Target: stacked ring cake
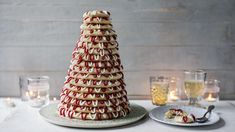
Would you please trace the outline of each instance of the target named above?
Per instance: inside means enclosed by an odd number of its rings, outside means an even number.
[[[64,117],[75,118],[85,120],[99,120],[112,119],[120,117],[124,117],[130,112],[130,108],[125,87],[123,71],[123,67],[121,64],[120,57],[118,51],[118,44],[116,40],[117,36],[115,32],[112,28],[112,25],[110,19],[110,13],[106,11],[95,11],[97,10],[84,13],[83,18],[83,22],[81,26],[81,33],[80,38],[77,43],[72,54],[71,64],[68,71],[61,94],[60,103],[58,107],[58,114]]]

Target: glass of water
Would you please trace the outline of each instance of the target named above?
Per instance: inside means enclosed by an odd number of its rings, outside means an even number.
[[[41,107],[49,104],[49,77],[47,76],[38,76],[34,77],[28,77],[28,103],[33,107]]]

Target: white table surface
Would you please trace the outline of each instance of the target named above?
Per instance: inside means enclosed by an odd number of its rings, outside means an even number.
[[[120,127],[105,129],[83,129],[63,127],[51,124],[42,119],[37,111],[40,109],[32,108],[18,99],[13,99],[17,107],[11,108],[4,106],[4,100],[2,97],[0,100],[0,132],[46,132],[50,131],[55,132],[87,132],[100,131],[127,132],[141,131],[150,132],[156,131],[159,132],[172,132],[205,131],[212,130],[216,132],[229,132],[235,130],[235,101],[221,101],[215,104],[216,108],[215,110],[221,117],[220,121],[214,125],[202,127],[182,127],[172,126],[156,122],[152,120],[147,116],[142,120],[136,123],[129,125]],[[155,107],[151,103],[149,100],[131,100],[132,103],[136,103],[144,107],[149,111]]]

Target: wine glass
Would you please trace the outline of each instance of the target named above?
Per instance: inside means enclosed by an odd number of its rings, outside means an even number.
[[[185,93],[187,96],[189,100],[189,105],[201,106],[200,105],[199,103],[198,103],[200,99],[203,94],[204,90],[204,84],[206,77],[206,73],[202,70],[197,70],[195,71],[185,71],[184,74],[184,87]]]

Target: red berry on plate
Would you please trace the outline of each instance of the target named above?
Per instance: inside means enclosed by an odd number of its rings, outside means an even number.
[[[185,124],[186,122],[187,124],[188,118],[187,116],[183,116],[183,120]]]

